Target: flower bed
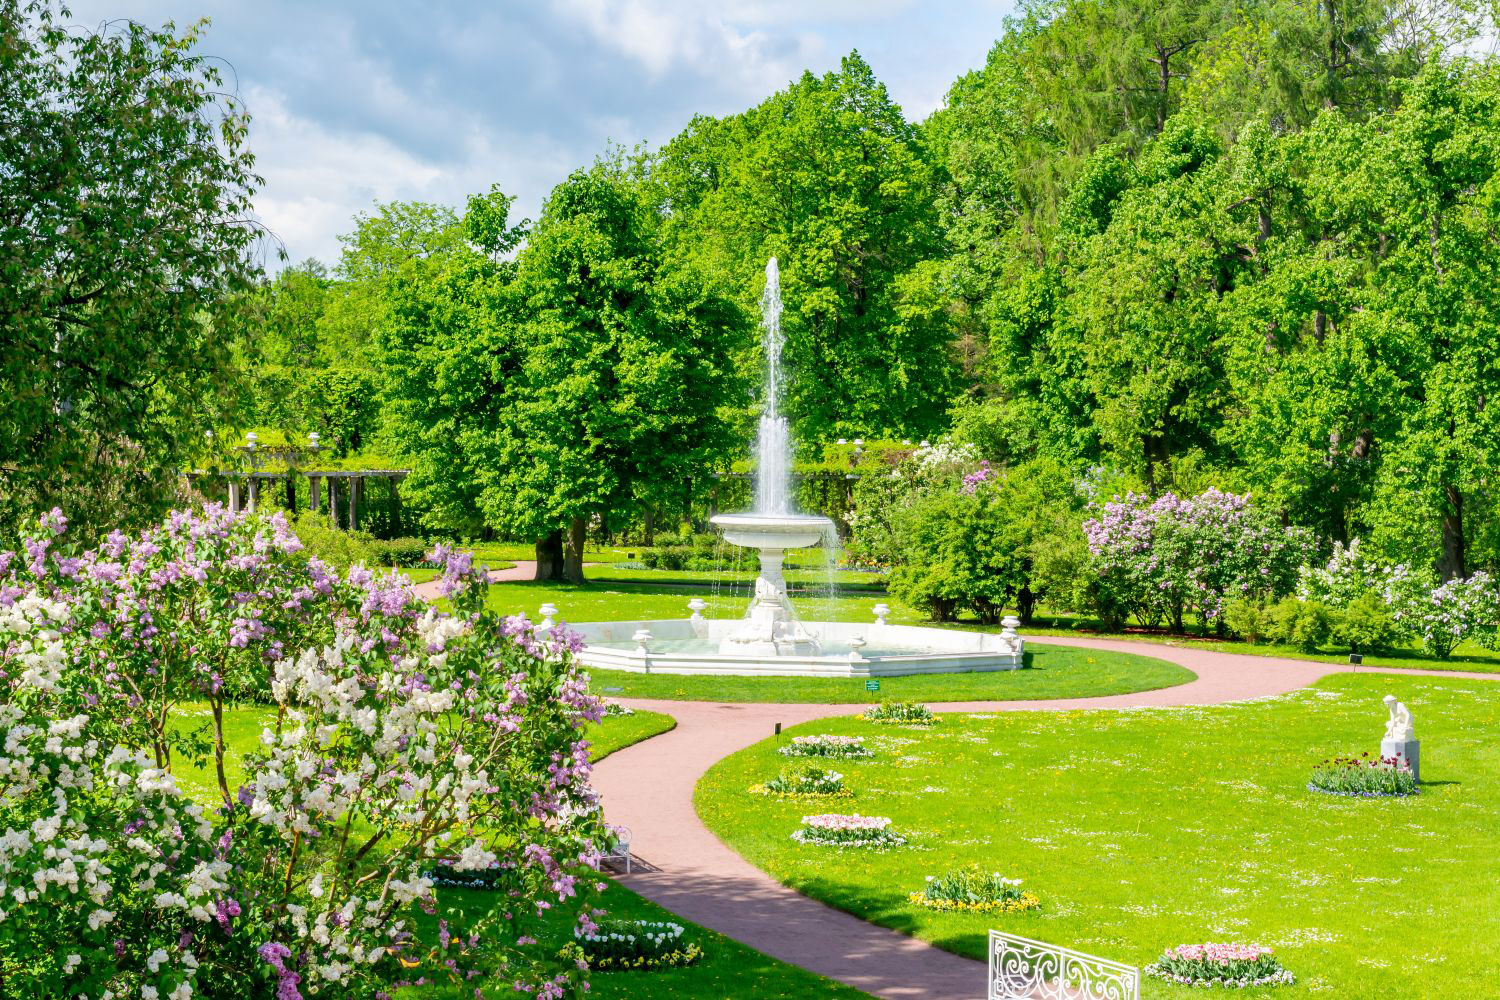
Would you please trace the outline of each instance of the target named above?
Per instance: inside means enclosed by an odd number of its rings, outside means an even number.
[[[573,933],[593,970],[648,970],[692,965],[702,957],[703,951],[698,944],[684,941],[684,926],[675,923],[634,920],[605,919],[592,928],[580,927]]]
[[[908,893],[908,900],[916,905],[935,910],[953,912],[992,913],[1021,912],[1039,907],[1041,901],[1034,893],[1020,889],[1020,880],[1004,878],[998,873],[982,873],[976,864],[937,877],[929,876],[922,891]]]
[[[1334,795],[1369,798],[1386,797],[1404,797],[1418,794],[1419,786],[1408,764],[1399,758],[1372,758],[1366,754],[1357,758],[1331,758],[1314,768],[1308,786],[1308,790]]]
[[[816,734],[794,737],[790,743],[781,747],[779,751],[782,755],[791,756],[841,758],[860,758],[872,756],[872,752],[864,746],[863,737],[826,734]]]
[[[604,701],[602,714],[604,718],[615,717],[627,717],[635,714],[635,710],[628,707],[612,701]]]
[[[777,776],[750,788],[751,794],[768,795],[783,799],[834,798],[853,798],[853,793],[844,787],[842,774],[813,765],[798,765],[783,768]]]
[[[931,725],[936,723],[937,719],[929,708],[923,704],[911,702],[884,702],[864,712],[862,718],[868,721],[878,723],[901,723],[917,725]]]
[[[802,817],[803,827],[792,834],[792,839],[804,844],[839,847],[876,848],[900,846],[906,842],[906,838],[890,830],[891,819],[884,817],[863,816],[855,814],[822,814]]]
[[[1145,974],[1169,982],[1185,985],[1239,989],[1260,986],[1289,985],[1296,981],[1293,974],[1281,966],[1270,947],[1232,943],[1205,943],[1180,946],[1166,950],[1158,961],[1144,968]]]

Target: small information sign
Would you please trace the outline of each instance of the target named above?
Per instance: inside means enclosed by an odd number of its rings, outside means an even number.
[[[880,691],[880,681],[877,679],[870,679],[865,682],[865,690],[872,692]]]

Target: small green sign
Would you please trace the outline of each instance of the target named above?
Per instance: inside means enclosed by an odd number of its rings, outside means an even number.
[[[871,692],[880,691],[880,681],[877,679],[870,679],[865,682],[865,689]]]

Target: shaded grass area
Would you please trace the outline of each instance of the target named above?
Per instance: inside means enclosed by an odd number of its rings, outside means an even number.
[[[722,935],[685,920],[607,879],[607,885],[598,902],[614,918],[677,922],[685,927],[684,940],[700,944],[705,956],[693,966],[648,972],[616,971],[591,974],[588,997],[603,1000],[758,1000],[769,998],[788,1000],[856,1000],[869,996],[863,992],[781,962]],[[572,934],[573,914],[558,912],[538,923],[533,935],[542,941],[563,944]],[[404,1000],[473,1000],[473,985],[400,991],[396,995]],[[488,903],[476,891],[446,890],[440,899],[446,912],[468,904],[478,907]]]
[[[705,957],[692,967],[654,972],[613,972],[593,974],[589,996],[612,1000],[628,998],[678,1000],[775,997],[802,1000],[829,997],[838,1000],[857,1000],[866,994],[769,957],[707,929],[687,922],[608,879],[599,903],[612,915],[628,919],[669,920],[685,924],[689,937],[705,949]],[[587,728],[595,763],[612,753],[675,727],[675,720],[667,714],[639,711],[627,716],[613,716]],[[232,791],[243,779],[242,756],[256,748],[263,727],[274,724],[275,710],[261,706],[241,706],[225,713],[225,734],[233,749],[225,761]],[[210,762],[205,768],[179,762],[175,769],[181,787],[204,803],[218,802],[217,782]],[[575,915],[571,909],[558,909],[537,922],[531,933],[544,943],[559,948],[571,938]],[[438,891],[439,914],[419,919],[426,924],[469,907],[482,908],[491,901],[478,891],[443,888]],[[440,986],[396,991],[403,1000],[472,1000],[475,983],[464,987]],[[174,721],[178,729],[193,729],[212,721],[206,706],[187,705]]]
[[[876,703],[883,700],[950,701],[1057,699],[1117,694],[1170,687],[1193,680],[1196,675],[1186,668],[1150,657],[1056,646],[1040,646],[1027,650],[1025,670],[918,675],[881,678],[877,691],[869,691],[863,678],[765,677],[647,674],[597,669],[590,670],[594,689],[612,697],[743,702],[822,703]]]
[[[806,807],[746,793],[785,763],[771,739],[727,758],[708,771],[694,797],[700,814],[714,833],[774,877],[818,900],[978,959],[991,927],[1143,965],[1176,943],[1229,940],[1270,944],[1299,980],[1296,986],[1242,991],[1247,997],[1322,995],[1353,999],[1484,995],[1500,982],[1500,904],[1500,684],[1480,680],[1339,674],[1303,691],[1265,700],[1204,708],[944,716],[933,729],[875,726],[853,717],[822,720],[790,731],[861,734],[877,753],[873,760],[837,762],[856,798],[839,810],[890,817],[912,844],[882,853],[805,848],[789,839]],[[1387,692],[1411,705],[1423,743],[1423,793],[1407,800],[1344,799],[1307,792],[1308,771],[1330,755],[1378,751]],[[905,900],[927,877],[970,863],[1019,879],[1043,901],[1038,911],[987,917],[934,913]],[[1179,997],[1195,991],[1147,979],[1143,997]]]

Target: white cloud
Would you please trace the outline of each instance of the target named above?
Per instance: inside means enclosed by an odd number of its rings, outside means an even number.
[[[457,158],[440,163],[412,154],[382,135],[371,132],[340,132],[289,111],[284,95],[261,86],[251,86],[244,96],[252,114],[251,147],[257,154],[256,169],[266,181],[254,200],[259,218],[284,245],[291,262],[313,257],[332,263],[339,255],[338,235],[349,231],[354,215],[370,209],[375,201],[416,200],[458,205],[470,194],[486,190],[499,181],[505,191],[518,196],[518,212],[534,215],[548,189],[573,166],[572,152],[535,141],[503,148],[490,136],[474,130]]]

